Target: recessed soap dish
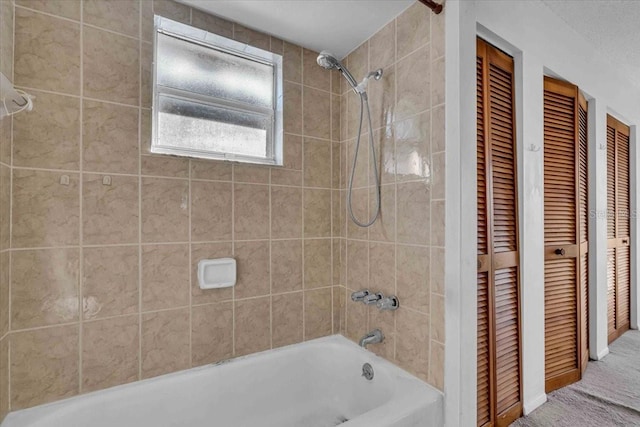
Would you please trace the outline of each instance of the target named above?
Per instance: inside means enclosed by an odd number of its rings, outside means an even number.
[[[202,289],[212,289],[232,287],[236,284],[236,260],[232,258],[221,258],[219,259],[204,259],[199,261],[197,274],[198,278],[199,286]]]

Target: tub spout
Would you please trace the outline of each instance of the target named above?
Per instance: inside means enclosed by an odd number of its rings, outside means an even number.
[[[375,344],[383,342],[384,336],[380,329],[375,329],[368,333],[360,339],[359,344],[361,347],[366,348],[370,344]]]

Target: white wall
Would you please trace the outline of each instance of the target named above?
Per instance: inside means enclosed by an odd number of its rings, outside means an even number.
[[[447,139],[447,222],[446,271],[447,301],[446,326],[447,354],[445,368],[446,426],[476,425],[476,388],[476,317],[467,314],[476,312],[476,217],[462,212],[476,212],[475,141],[475,36],[479,34],[514,56],[516,65],[517,135],[521,221],[523,368],[524,413],[529,413],[545,401],[544,382],[544,293],[543,212],[543,76],[547,74],[559,77],[579,86],[588,95],[590,111],[590,209],[602,213],[606,208],[606,148],[606,113],[612,114],[632,127],[632,209],[636,208],[638,191],[636,165],[640,150],[636,149],[637,138],[634,125],[640,123],[640,90],[632,86],[607,63],[599,59],[588,43],[538,0],[518,1],[488,0],[450,0],[446,3]],[[606,292],[606,215],[594,215],[590,221],[590,330],[591,357],[600,358],[607,354]],[[632,222],[632,326],[637,328],[639,300],[636,284],[638,253],[636,246],[638,229],[636,217]]]

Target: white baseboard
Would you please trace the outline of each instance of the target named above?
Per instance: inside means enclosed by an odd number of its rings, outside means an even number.
[[[547,401],[547,396],[546,394],[542,394],[527,402],[524,402],[523,408],[523,412],[525,416],[528,415]]]
[[[598,353],[596,361],[597,360],[601,360],[606,356],[609,354],[609,348],[607,347],[604,349],[599,353]]]

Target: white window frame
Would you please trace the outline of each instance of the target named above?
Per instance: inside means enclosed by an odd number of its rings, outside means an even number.
[[[153,76],[152,131],[151,152],[155,153],[218,160],[278,166],[283,166],[283,85],[282,56],[244,43],[233,40],[155,15]],[[226,100],[157,84],[158,34],[163,34],[246,59],[272,66],[274,70],[273,99],[273,108],[269,109],[231,100]],[[160,95],[206,105],[212,107],[270,116],[270,125],[267,129],[265,157],[245,155],[218,151],[179,147],[163,144],[158,133],[158,120]]]

